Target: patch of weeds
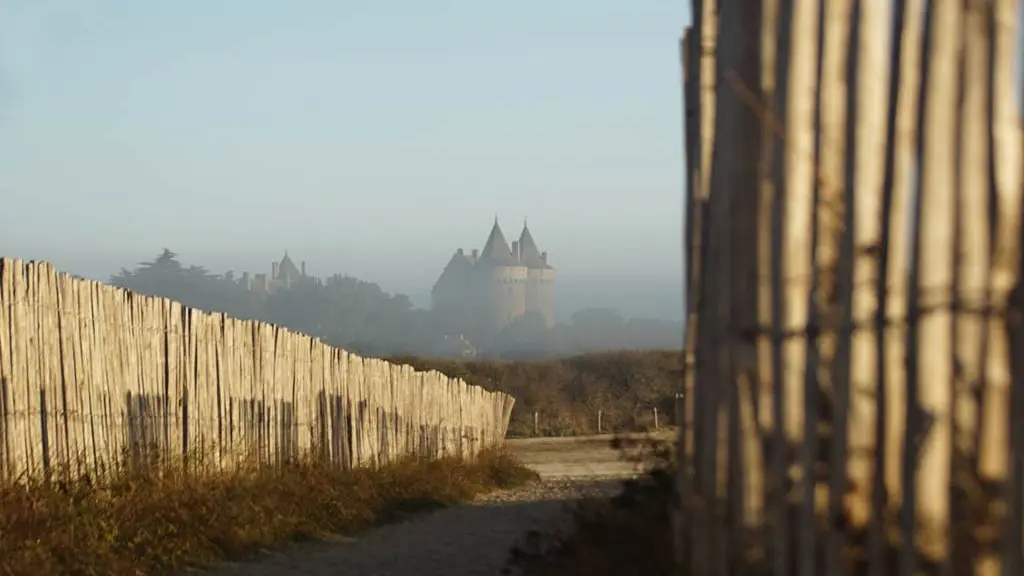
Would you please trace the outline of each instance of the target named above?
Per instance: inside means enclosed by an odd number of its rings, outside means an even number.
[[[101,487],[86,480],[63,484],[36,482],[0,486],[0,574],[13,576],[47,574],[171,574],[191,565],[247,556],[255,550],[291,541],[317,539],[329,534],[350,534],[398,517],[466,501],[483,492],[528,481],[535,476],[505,451],[489,450],[472,461],[406,459],[378,469],[343,470],[313,462],[298,462],[274,468],[244,467],[230,473],[200,474],[164,469],[158,476],[126,473]]]

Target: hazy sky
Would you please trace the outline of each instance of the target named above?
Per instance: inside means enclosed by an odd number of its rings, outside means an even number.
[[[613,305],[628,314],[653,314],[680,307],[682,151],[678,39],[689,18],[686,0],[522,0],[518,2],[387,0],[377,2],[232,0],[0,0],[0,254],[51,260],[63,268],[98,278],[171,247],[185,260],[217,270],[264,271],[287,249],[318,275],[342,271],[411,295],[420,305],[454,248],[480,248],[497,213],[510,240],[519,234],[524,217],[560,275],[559,294],[573,305]]]
[[[481,247],[497,212],[507,236],[518,236],[525,216],[536,239],[566,280],[606,279],[636,290],[679,290],[682,153],[677,41],[688,18],[687,2],[676,0],[528,0],[512,3],[471,0],[303,1],[0,0],[0,196],[0,253],[49,260],[67,268],[97,275],[152,256],[164,245],[209,268],[263,271],[287,249],[317,273],[343,271],[413,295],[425,295],[455,248]]]

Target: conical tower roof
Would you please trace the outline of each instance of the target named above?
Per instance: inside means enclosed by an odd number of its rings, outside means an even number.
[[[552,267],[545,262],[541,257],[541,253],[525,222],[519,239],[520,261],[530,269],[551,269]]]
[[[494,224],[480,255],[478,263],[486,265],[503,266],[513,266],[518,264],[512,254],[511,249],[503,234],[496,218]]]
[[[298,278],[302,275],[286,251],[285,254],[279,264],[279,277],[282,278],[287,277]]]

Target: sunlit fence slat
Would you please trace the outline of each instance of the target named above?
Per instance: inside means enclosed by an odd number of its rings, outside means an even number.
[[[1019,0],[991,0],[972,3],[863,0],[767,0],[753,4],[723,0],[692,0],[694,24],[683,39],[687,190],[684,241],[687,259],[687,369],[682,398],[675,528],[679,573],[700,576],[730,573],[789,574],[1019,574],[1024,567],[1024,391],[1024,285],[1021,280],[1024,161],[1020,112],[1012,97]]]
[[[281,327],[190,309],[180,304],[57,273],[51,264],[4,258],[0,260],[0,477],[7,482],[30,478],[106,477],[125,467],[156,471],[163,462],[207,471],[228,470],[247,463],[274,466],[301,458],[317,458],[334,466],[381,465],[409,455],[470,457],[504,440],[514,398],[502,393],[485,391],[436,372],[419,372],[378,359],[361,358]]]

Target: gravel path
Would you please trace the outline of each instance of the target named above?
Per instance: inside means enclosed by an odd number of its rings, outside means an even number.
[[[512,547],[532,529],[549,527],[565,515],[567,505],[582,498],[610,497],[618,491],[622,479],[638,472],[636,465],[622,461],[621,454],[610,446],[611,436],[509,440],[507,445],[529,466],[539,473],[541,481],[521,488],[488,494],[469,504],[410,518],[405,522],[379,527],[353,538],[338,538],[332,541],[294,545],[278,551],[267,552],[249,562],[219,565],[207,574],[218,576],[495,576],[501,575]]]
[[[491,493],[470,504],[441,510],[400,523],[380,527],[355,538],[339,539],[333,542],[300,545],[267,554],[250,562],[220,565],[212,574],[219,576],[338,576],[496,576],[501,574],[512,546],[530,529],[539,528],[564,517],[566,504],[581,498],[612,496],[620,485],[619,479],[546,480],[513,490]]]

